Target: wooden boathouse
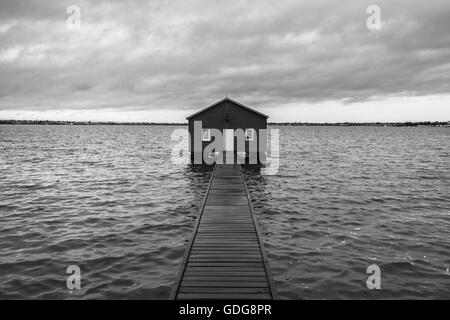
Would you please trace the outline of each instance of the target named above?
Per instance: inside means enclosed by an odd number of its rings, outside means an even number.
[[[267,137],[263,129],[267,129],[267,120],[268,116],[232,99],[226,97],[213,104],[187,117],[190,137],[189,150],[192,160],[197,156],[196,159],[215,158],[221,153],[231,155],[228,159],[244,158],[244,162],[250,159],[256,159],[254,163],[260,162],[264,162],[265,158],[266,146]],[[206,154],[204,154],[205,148],[217,139],[213,132],[220,132],[222,140],[219,144],[219,149],[206,150]],[[201,124],[201,126],[196,127],[194,123]],[[231,163],[226,161],[224,159],[224,163]]]
[[[277,297],[262,239],[260,235],[247,188],[240,164],[215,164],[192,237],[185,252],[181,268],[171,294],[171,299],[276,299]]]

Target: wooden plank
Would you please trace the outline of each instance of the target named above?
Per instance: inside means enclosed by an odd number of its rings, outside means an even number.
[[[268,288],[268,283],[266,278],[264,281],[259,282],[241,281],[222,281],[224,282],[217,281],[219,282],[213,281],[188,281],[184,279],[183,280],[181,286],[190,287],[227,287],[240,288],[238,287],[245,288],[255,287],[260,288]]]
[[[187,271],[212,271],[216,272],[228,271],[232,272],[236,271],[255,272],[261,272],[265,271],[263,266],[259,264],[258,266],[251,268],[244,267],[240,266],[229,267],[215,266],[215,267],[200,265],[202,266],[191,266],[187,265],[185,269]]]
[[[257,245],[253,244],[227,244],[222,244],[218,243],[214,244],[202,243],[204,244],[197,243],[192,247],[195,248],[217,248],[218,250],[221,249],[225,248],[234,249],[243,249],[254,248],[259,250],[259,248]]]
[[[264,276],[255,277],[257,276],[251,277],[247,276],[219,275],[201,275],[203,276],[195,275],[185,275],[183,279],[183,281],[199,281],[199,282],[203,281],[224,282],[234,282],[232,281],[239,282],[243,281],[254,282],[265,282],[266,280],[265,274]]]
[[[239,287],[241,288],[227,287],[187,287],[183,286],[181,287],[180,288],[180,292],[183,293],[219,293],[217,294],[224,293],[250,293],[256,294],[260,293],[265,294],[270,294],[270,292],[269,288],[261,288],[253,287],[245,288]]]
[[[227,242],[233,242],[242,243],[246,241],[246,239],[251,239],[250,243],[252,243],[254,239],[258,239],[258,238],[255,234],[247,235],[240,234],[242,235],[240,235],[236,233],[231,233],[225,234],[224,232],[223,236],[216,236],[209,234],[204,234],[198,235],[197,239],[196,237],[196,242],[200,243],[201,241],[210,239],[215,240],[213,239],[221,240]],[[232,236],[235,235],[235,237]]]
[[[202,257],[194,256],[189,260],[195,263],[199,262],[212,263],[218,263],[222,262],[227,263],[242,262],[246,262],[250,263],[257,262],[262,263],[262,257],[249,258],[239,257]]]
[[[251,248],[226,248],[228,247],[220,248],[214,248],[214,249],[206,247],[201,247],[197,248],[193,247],[191,254],[198,253],[219,253],[223,254],[232,253],[241,253],[245,254],[256,253],[261,254],[257,247]]]
[[[189,270],[191,271],[186,270],[184,277],[188,278],[190,277],[194,277],[198,276],[205,277],[211,276],[212,277],[223,277],[227,276],[232,277],[248,278],[255,277],[266,277],[266,272],[262,271],[245,272],[245,270],[227,271],[223,271],[201,270],[203,271]]]
[[[250,247],[242,246],[232,246],[234,247],[228,246],[213,246],[215,247],[209,246],[201,246],[195,245],[197,246],[194,246],[192,251],[195,252],[205,252],[203,251],[212,252],[224,252],[222,253],[231,252],[238,252],[236,253],[243,252],[248,252],[248,253],[252,252],[256,252],[260,253],[259,247],[255,246],[248,246]]]
[[[253,234],[257,234],[253,231],[255,230],[247,225],[250,220],[251,219],[247,220],[246,220],[241,223],[223,223],[222,222],[220,226],[214,225],[214,221],[203,221],[203,225],[201,230],[197,233],[205,232],[209,230],[215,230],[215,231],[219,230],[232,231],[237,232],[241,230],[249,231]]]
[[[199,259],[203,259],[210,258],[210,261],[217,261],[218,258],[227,259],[242,259],[243,261],[257,259],[262,259],[262,255],[259,253],[245,253],[247,252],[241,253],[220,253],[212,254],[209,252],[203,253],[199,252],[193,253],[195,252],[191,252],[191,257]]]
[[[253,240],[240,240],[242,241],[234,240],[225,240],[221,239],[213,240],[203,240],[199,239],[196,243],[206,245],[210,244],[211,245],[220,245],[224,246],[229,245],[250,245],[255,241]]]
[[[211,293],[180,293],[177,298],[179,299],[202,300],[208,299],[209,300],[218,300],[222,299],[239,300],[247,299],[248,300],[252,299],[253,300],[270,300],[272,295],[268,294],[242,293]]]
[[[216,246],[220,247],[229,246],[230,248],[235,247],[255,247],[259,249],[259,246],[253,242],[247,243],[238,242],[232,243],[215,243],[201,242],[197,241],[196,243],[195,241],[194,247],[198,246],[203,247],[208,246],[212,247]]]
[[[229,261],[233,261],[236,259],[241,259],[241,261],[255,260],[259,260],[262,259],[262,255],[259,253],[250,253],[252,254],[246,253],[218,253],[212,254],[209,252],[205,253],[199,252],[191,252],[191,257],[196,259],[191,261],[194,261],[200,259],[210,259],[206,261],[226,261],[226,259],[229,259]]]
[[[228,262],[224,261],[217,261],[203,262],[189,261],[187,265],[188,266],[200,266],[213,267],[217,266],[224,267],[248,267],[248,268],[261,266],[263,264],[259,261],[260,262],[254,261],[256,262],[238,261],[232,261]]]
[[[197,233],[208,234],[215,233],[216,235],[220,235],[220,233],[236,234],[238,235],[244,233],[244,234],[255,235],[254,229],[251,228],[242,224],[225,224],[221,226],[216,226],[212,225],[212,222],[206,222],[206,226],[200,231]]]
[[[264,270],[259,270],[255,271],[255,270],[250,271],[250,270],[237,269],[233,270],[221,269],[216,270],[214,269],[206,269],[204,268],[199,270],[194,269],[187,269],[185,273],[185,277],[201,276],[204,277],[226,276],[239,277],[249,278],[256,277],[264,277],[265,275]]]
[[[244,244],[246,243],[251,244],[258,238],[256,237],[255,237],[251,239],[240,239],[228,238],[230,239],[221,238],[213,239],[205,237],[198,237],[200,238],[196,239],[196,243],[215,243],[230,244],[234,243],[235,244]]]

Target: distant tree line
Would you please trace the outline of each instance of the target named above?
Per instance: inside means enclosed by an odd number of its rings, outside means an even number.
[[[278,126],[367,126],[410,127],[427,126],[431,127],[442,126],[450,126],[450,121],[443,122],[439,121],[432,122],[430,121],[424,121],[422,122],[364,122],[360,123],[350,122],[328,123],[290,122],[274,123],[270,123],[267,125]],[[105,122],[83,121],[65,121],[43,120],[0,120],[0,124],[23,125],[123,125],[146,126],[186,126],[188,123],[170,123],[148,122]]]
[[[433,122],[429,121],[425,121],[421,122],[363,122],[353,122],[325,123],[320,123],[298,122],[294,122],[272,123],[268,123],[268,125],[281,126],[377,126],[386,127],[384,126],[393,127],[407,127],[430,126],[450,126],[450,121],[443,122],[441,121],[437,121]]]
[[[183,126],[188,124],[186,123],[165,123],[143,122],[107,122],[85,121],[65,121],[43,120],[0,120],[0,124],[24,125],[134,125],[138,126],[143,125],[152,125]]]

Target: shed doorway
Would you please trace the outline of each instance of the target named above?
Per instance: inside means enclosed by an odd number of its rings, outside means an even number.
[[[224,141],[224,145],[225,163],[228,164],[233,164],[235,163],[234,142],[234,129],[223,129]]]
[[[229,152],[233,152],[234,150],[234,129],[224,129],[224,138],[225,140],[224,151]]]

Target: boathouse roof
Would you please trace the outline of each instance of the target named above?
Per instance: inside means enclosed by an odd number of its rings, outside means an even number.
[[[232,99],[228,97],[226,97],[222,99],[195,113],[191,115],[186,118],[188,120],[208,110],[217,106],[223,102],[228,101],[233,103],[238,106],[248,110],[263,117],[268,118],[270,117],[266,115],[251,108]]]

